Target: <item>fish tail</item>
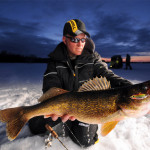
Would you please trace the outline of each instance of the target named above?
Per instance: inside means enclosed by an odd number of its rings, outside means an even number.
[[[17,108],[12,108],[1,110],[0,111],[0,121],[6,123],[6,133],[8,137],[9,140],[11,141],[15,139],[20,132],[23,127],[28,120],[28,119],[25,114],[24,111],[25,110],[24,107],[15,107]]]

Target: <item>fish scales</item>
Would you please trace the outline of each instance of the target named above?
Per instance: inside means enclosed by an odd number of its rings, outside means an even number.
[[[59,95],[41,103],[33,106],[32,109],[30,106],[28,110],[27,110],[29,114],[35,115],[36,114],[38,116],[44,114],[46,115],[47,113],[52,112],[55,114],[59,115],[61,116],[65,114],[69,114],[76,117],[80,120],[83,120],[88,123],[91,123],[90,119],[94,120],[97,119],[97,123],[101,123],[100,120],[100,118],[107,116],[110,114],[111,114],[116,111],[117,111],[117,106],[116,102],[118,101],[118,94],[111,94],[116,92],[113,91],[115,90],[108,90],[106,91],[100,92],[96,91],[88,92],[71,92],[60,95]],[[106,98],[106,94],[111,96],[107,96]]]

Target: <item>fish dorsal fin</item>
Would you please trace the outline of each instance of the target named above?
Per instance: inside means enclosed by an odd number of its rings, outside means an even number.
[[[59,88],[55,87],[53,87],[51,88],[41,96],[38,100],[38,102],[41,102],[53,97],[63,94],[69,92],[69,91]]]
[[[99,77],[101,78],[95,77],[97,78],[93,78],[91,81],[91,79],[88,81],[84,83],[83,84],[79,89],[78,92],[90,91],[94,91],[103,90],[110,89],[111,87],[110,83],[111,82],[107,81],[106,77]]]
[[[102,125],[101,128],[101,135],[104,136],[105,136],[109,133],[114,129],[118,122],[119,121],[111,121],[113,122],[108,122]]]

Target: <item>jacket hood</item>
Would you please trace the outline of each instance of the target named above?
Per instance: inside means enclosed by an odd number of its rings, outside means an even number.
[[[51,59],[59,61],[67,61],[68,59],[68,54],[66,45],[62,42],[60,43],[59,43],[53,52],[52,52],[48,55]],[[87,61],[89,61],[89,59],[90,59],[94,58],[92,57],[95,51],[95,45],[92,39],[88,38],[87,38],[85,46],[81,55],[76,57],[79,59],[77,60],[84,60],[83,58],[87,57],[85,58],[88,59]]]
[[[55,50],[48,55],[51,59],[60,61],[68,59],[67,58],[67,50],[66,45],[62,42],[60,43],[56,46]]]

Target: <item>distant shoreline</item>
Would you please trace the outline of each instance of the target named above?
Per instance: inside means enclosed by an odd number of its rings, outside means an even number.
[[[4,50],[4,52],[3,50],[0,54],[0,63],[48,63],[49,59],[48,57],[46,58],[44,58],[38,57],[34,55],[26,56],[18,54],[8,53],[8,52]],[[149,59],[143,57],[143,59],[135,59],[135,56],[131,56],[131,63],[150,63]],[[111,59],[112,58],[108,58],[102,57],[102,61],[107,62],[105,63],[110,63]],[[125,61],[125,58],[122,58],[122,62],[125,63],[126,59]],[[147,57],[149,58],[149,56]]]
[[[48,63],[48,58],[38,61],[0,61],[0,63]],[[150,62],[130,62],[133,63],[150,63]],[[123,62],[124,65],[126,62]],[[109,63],[111,62],[107,62],[105,63]]]

